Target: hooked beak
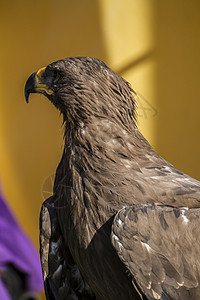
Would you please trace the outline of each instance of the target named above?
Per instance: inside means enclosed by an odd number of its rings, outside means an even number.
[[[43,67],[36,72],[31,75],[28,79],[25,86],[25,97],[27,104],[29,101],[29,97],[30,93],[41,93],[45,95],[51,95],[53,92],[49,87],[48,85],[44,83],[42,79],[43,79],[42,76],[45,71],[46,67]]]

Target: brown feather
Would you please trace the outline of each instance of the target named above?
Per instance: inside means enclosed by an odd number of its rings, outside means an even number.
[[[44,83],[53,82],[50,87],[54,94],[46,95],[60,111],[63,115],[65,126],[65,145],[62,159],[57,169],[54,187],[54,201],[63,238],[83,276],[90,286],[99,300],[130,299],[144,299],[179,299],[186,300],[197,293],[195,289],[199,284],[199,273],[193,266],[194,262],[200,255],[194,241],[199,233],[195,227],[198,223],[199,209],[193,220],[189,209],[198,208],[200,203],[200,183],[194,179],[176,169],[157,154],[137,129],[135,121],[135,106],[134,93],[129,84],[98,59],[78,57],[69,58],[53,63],[46,68],[42,79]],[[127,207],[127,214],[119,213],[123,227],[119,237],[121,246],[115,250],[110,240],[113,218],[123,207]],[[192,225],[185,227],[180,216],[176,216],[181,210],[173,210],[174,206],[179,208],[184,206],[188,207]],[[149,255],[148,250],[144,245],[145,241],[150,241],[154,252]],[[54,83],[52,76],[56,72],[60,79]],[[188,237],[187,246],[183,244],[183,233]],[[134,206],[144,204],[142,209],[134,210]],[[168,213],[168,206],[173,207]],[[188,253],[183,256],[181,252]],[[185,285],[180,281],[184,279]]]

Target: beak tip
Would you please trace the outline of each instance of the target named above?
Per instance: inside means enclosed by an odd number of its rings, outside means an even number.
[[[29,94],[26,90],[25,92],[25,98],[27,103],[29,103]]]
[[[24,93],[25,95],[26,102],[29,103],[29,94],[33,92],[34,92],[35,88],[35,76],[36,72],[32,74],[28,79],[25,85]]]

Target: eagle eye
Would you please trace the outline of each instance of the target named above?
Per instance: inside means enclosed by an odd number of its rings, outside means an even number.
[[[53,82],[55,85],[58,81],[60,77],[60,75],[58,71],[59,70],[54,70],[54,74],[53,79],[54,77]]]
[[[51,80],[51,84],[56,84],[58,81],[60,77],[59,71],[55,69],[49,69],[45,71],[46,78],[47,76],[50,82]]]
[[[51,75],[50,75],[52,79],[52,83],[55,84],[57,83],[60,77],[60,75],[58,71],[58,70],[53,69],[51,70],[50,71]]]

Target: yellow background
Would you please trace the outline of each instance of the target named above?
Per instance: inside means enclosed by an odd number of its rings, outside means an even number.
[[[0,4],[0,37],[1,41],[0,54],[0,173],[4,194],[22,226],[38,247],[38,226],[40,205],[51,192],[53,175],[62,153],[62,131],[61,126],[62,120],[55,108],[41,95],[30,95],[30,105],[26,105],[23,93],[25,81],[31,73],[55,60],[71,56],[91,56],[100,58],[121,75],[131,82],[132,86],[139,95],[138,100],[138,118],[139,128],[157,151],[162,156],[178,168],[196,178],[200,179],[200,161],[199,157],[200,143],[199,137],[200,121],[199,117],[200,109],[200,2],[196,0],[187,1],[181,0],[170,0],[166,1],[154,0],[59,0],[11,1],[3,0]]]

